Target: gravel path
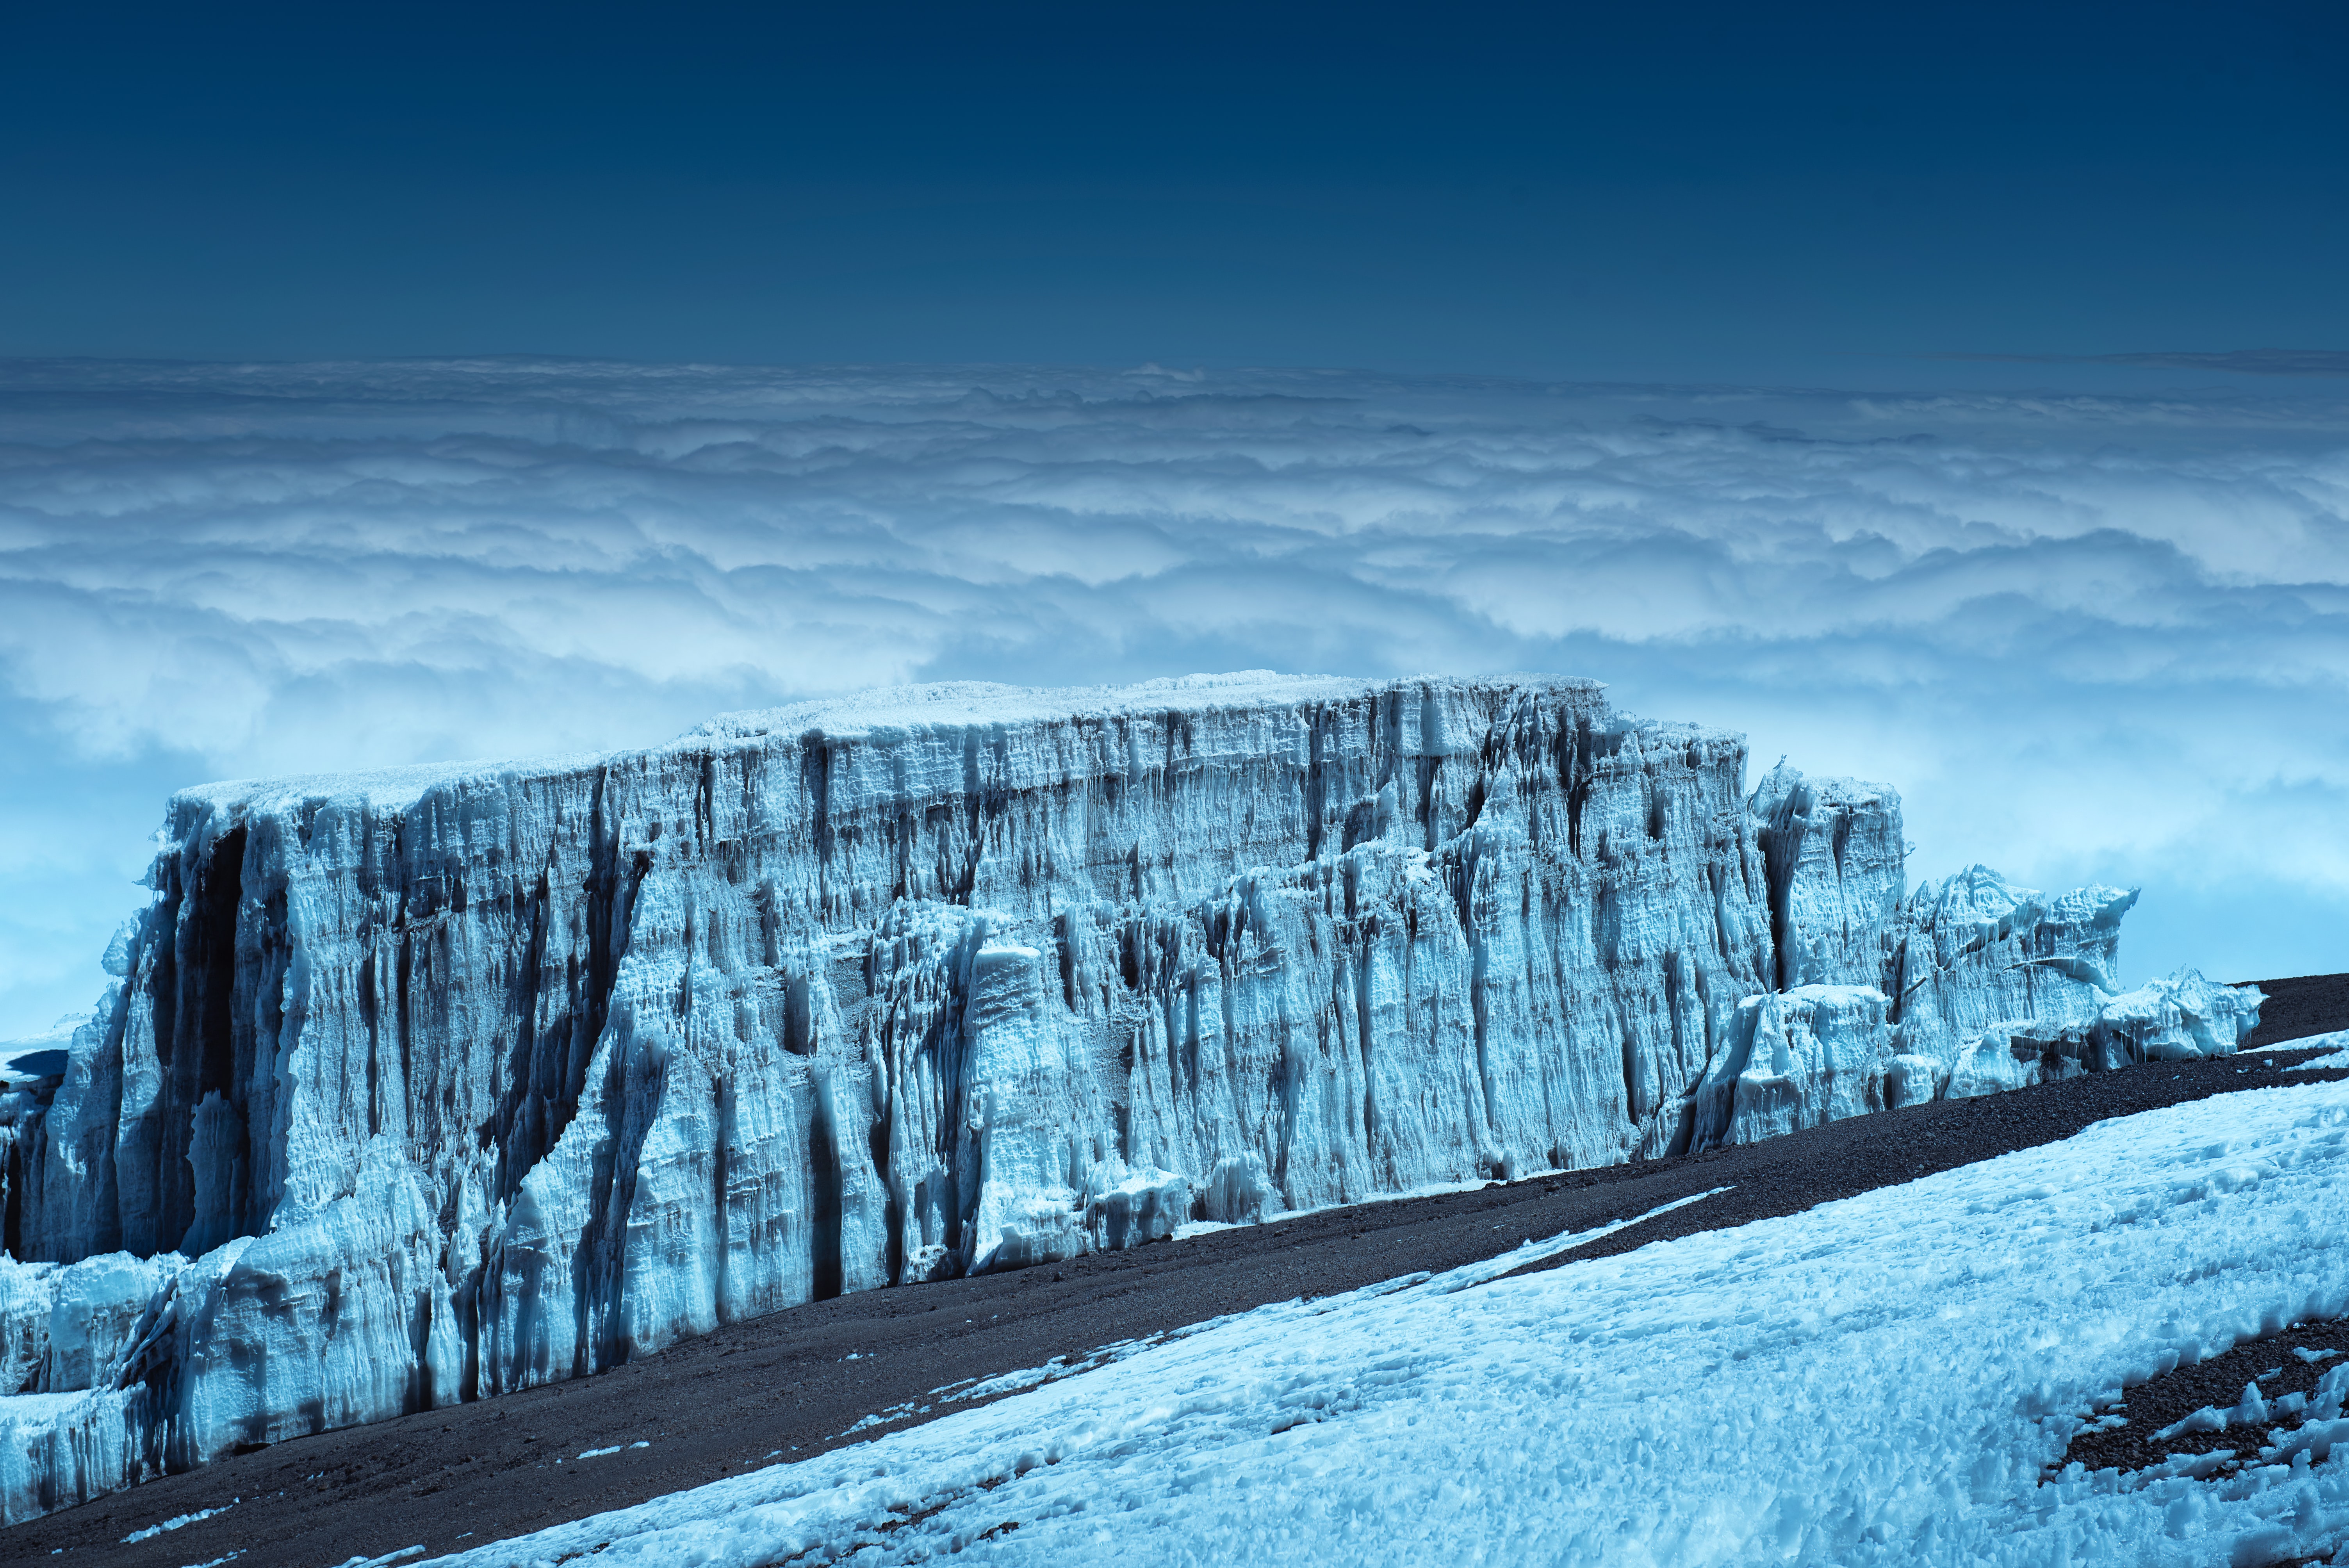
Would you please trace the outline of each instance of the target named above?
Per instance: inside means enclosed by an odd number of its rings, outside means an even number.
[[[595,1378],[285,1443],[0,1532],[0,1562],[98,1560],[113,1568],[186,1568],[236,1553],[235,1568],[323,1568],[419,1544],[433,1554],[530,1531],[891,1430],[846,1432],[863,1416],[926,1401],[934,1390],[1286,1299],[1337,1293],[1418,1270],[1440,1271],[1491,1257],[1525,1241],[1592,1227],[1719,1187],[1732,1189],[1532,1269],[1779,1214],[2072,1135],[2095,1121],[2255,1087],[2349,1074],[2278,1074],[2310,1052],[2277,1050],[2209,1062],[2153,1065],[1997,1096],[1855,1119],[1755,1145],[1432,1197],[1368,1204],[1009,1274],[843,1296],[732,1326]],[[2261,982],[2272,997],[2256,1043],[2274,1026],[2295,1037],[2349,1026],[2349,975]],[[234,1500],[223,1512],[129,1545],[126,1535]],[[582,1461],[585,1450],[647,1442]]]

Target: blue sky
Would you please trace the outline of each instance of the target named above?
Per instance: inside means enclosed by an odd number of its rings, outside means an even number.
[[[650,744],[721,711],[906,678],[1072,683],[1257,666],[1366,675],[1546,669],[1603,678],[1624,707],[1748,731],[1756,757],[1899,786],[1922,878],[1983,860],[2034,885],[2143,884],[2123,954],[2131,978],[2192,962],[2224,978],[2349,968],[2349,15],[2333,6],[1017,7],[712,8],[47,7],[11,20],[0,84],[0,1038],[87,1006],[169,789],[210,778]]]
[[[512,353],[736,362],[1311,364],[1549,377],[1866,385],[2016,385],[2014,369],[1913,355],[2091,355],[2349,346],[2349,14],[2334,4],[1396,5],[126,5],[26,9],[0,56],[0,170],[12,242],[0,249],[0,353],[259,358]]]

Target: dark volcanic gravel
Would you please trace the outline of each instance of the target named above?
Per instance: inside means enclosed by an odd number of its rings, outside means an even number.
[[[2259,1026],[2242,1041],[2242,1049],[2254,1050],[2317,1034],[2349,1028],[2349,974],[2271,979],[2255,982],[2268,997],[2261,1006]]]
[[[736,1326],[593,1378],[280,1444],[0,1532],[0,1562],[96,1560],[112,1568],[182,1568],[241,1551],[235,1568],[320,1568],[419,1543],[434,1554],[482,1543],[842,1445],[853,1422],[949,1386],[1292,1297],[1330,1295],[1419,1270],[1439,1271],[1489,1258],[1526,1240],[1602,1225],[1715,1187],[1731,1189],[1530,1270],[1779,1214],[2069,1136],[2097,1120],[2230,1092],[2348,1074],[2279,1074],[2311,1052],[2282,1050],[2213,1061],[2143,1067],[1996,1096],[1846,1120],[1766,1142],[1678,1159],[1529,1180],[1464,1193],[1373,1203],[1004,1274],[846,1295]],[[2297,1033],[2349,1026],[2349,976],[2263,983],[2285,1007],[2332,997],[2339,1007]],[[125,1535],[234,1499],[227,1512],[129,1546]],[[580,1463],[582,1450],[640,1440],[651,1446]]]
[[[2251,1341],[2192,1366],[2182,1366],[2124,1390],[2124,1401],[2108,1408],[2127,1424],[2107,1430],[2084,1430],[2075,1435],[2054,1470],[2076,1461],[2091,1471],[2110,1467],[2131,1472],[2178,1457],[2228,1449],[2253,1465],[2271,1429],[2298,1429],[2302,1418],[2282,1414],[2252,1426],[2234,1425],[2225,1431],[2197,1430],[2157,1440],[2157,1434],[2206,1406],[2225,1411],[2236,1407],[2247,1385],[2255,1382],[2269,1402],[2287,1394],[2310,1394],[2322,1376],[2337,1366],[2339,1353],[2349,1353],[2349,1323],[2300,1325],[2276,1336]],[[2295,1348],[2336,1354],[2312,1364],[2293,1352]]]

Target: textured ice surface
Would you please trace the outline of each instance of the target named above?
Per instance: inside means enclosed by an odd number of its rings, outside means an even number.
[[[1757,785],[1748,807],[1768,864],[1779,985],[1881,985],[1906,882],[1899,795],[1889,786],[1841,779],[1809,779],[1783,761]]]
[[[2198,981],[2110,998],[2117,921],[2134,895],[2096,888],[2049,901],[1980,868],[1904,896],[1899,797],[1889,789],[1775,769],[1746,800],[1740,737],[1611,713],[1595,682],[1546,677],[1374,682],[1257,674],[1051,693],[957,683],[729,717],[660,749],[602,757],[205,786],[171,801],[150,907],[107,955],[114,985],[56,1073],[0,1096],[10,1222],[6,1363],[38,1406],[0,1407],[16,1431],[0,1514],[10,1519],[233,1449],[589,1373],[728,1322],[849,1290],[1052,1260],[1211,1223],[1762,1136],[1883,1107],[2186,1049],[2226,1049],[2251,1016]]]
[[[1899,911],[1884,988],[1894,1000],[1906,1051],[1952,1064],[1966,1039],[2018,1019],[2058,1026],[2091,1020],[2114,989],[2119,923],[2137,894],[2096,885],[2055,898],[2013,885],[1987,867],[1978,865],[1943,881],[1921,882]]]
[[[1902,1102],[1898,1088],[1888,1093],[1886,1077],[1895,1070],[1884,995],[1871,986],[1805,985],[1787,991],[1748,997],[1742,1002],[1695,1100],[1693,1141],[1696,1148],[1752,1141]]]
[[[2241,1038],[2255,1026],[2261,994],[2254,988],[2213,985],[2190,969],[2169,979],[2158,979],[2105,1002],[2089,1034],[2093,1047],[2102,1050],[2104,1066],[2138,1061],[2198,1059],[2233,1053]]]
[[[593,1549],[599,1563],[701,1563],[718,1568],[786,1560],[921,1563],[958,1549],[976,1563],[1474,1562],[1701,1565],[1723,1563],[2198,1564],[2257,1562],[2333,1549],[2349,1537],[2349,1458],[2276,1462],[2220,1483],[2067,1473],[2041,1481],[2078,1426],[2131,1383],[2302,1318],[2349,1309],[2349,1084],[2248,1092],[2103,1123],[2071,1140],[1773,1220],[1486,1284],[1487,1268],[1255,1311],[1038,1390],[828,1455],[671,1496],[451,1558],[470,1568],[548,1563]]]

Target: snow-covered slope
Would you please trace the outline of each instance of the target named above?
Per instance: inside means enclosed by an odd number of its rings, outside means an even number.
[[[2073,1139],[1776,1219],[1500,1281],[1491,1276],[1561,1244],[1546,1238],[1491,1264],[1237,1315],[1104,1367],[876,1440],[442,1559],[467,1568],[523,1568],[593,1553],[597,1564],[929,1562],[1176,1564],[1259,1563],[1754,1563],[2254,1564],[2333,1550],[2349,1539],[2349,1442],[2261,1463],[2265,1429],[2244,1434],[2241,1473],[2220,1481],[2046,1470],[2089,1414],[2145,1378],[2296,1321],[2349,1311],[2349,1084],[2237,1094],[2103,1123]]]
[[[150,909],[108,954],[119,982],[57,1075],[6,1100],[8,1253],[0,1274],[17,1382],[0,1512],[11,1519],[233,1449],[587,1373],[729,1321],[838,1293],[1133,1244],[1191,1219],[1234,1221],[1440,1183],[1619,1161],[2176,1050],[2229,1050],[2251,1016],[2239,994],[2192,983],[2114,1003],[2111,958],[2127,894],[2095,888],[2049,902],[1981,868],[1905,896],[1897,793],[1776,770],[1747,802],[1740,737],[1611,714],[1594,682],[1549,678],[1373,682],[1254,674],[1079,692],[936,686],[723,718],[665,748],[581,759],[212,786],[173,799]]]

